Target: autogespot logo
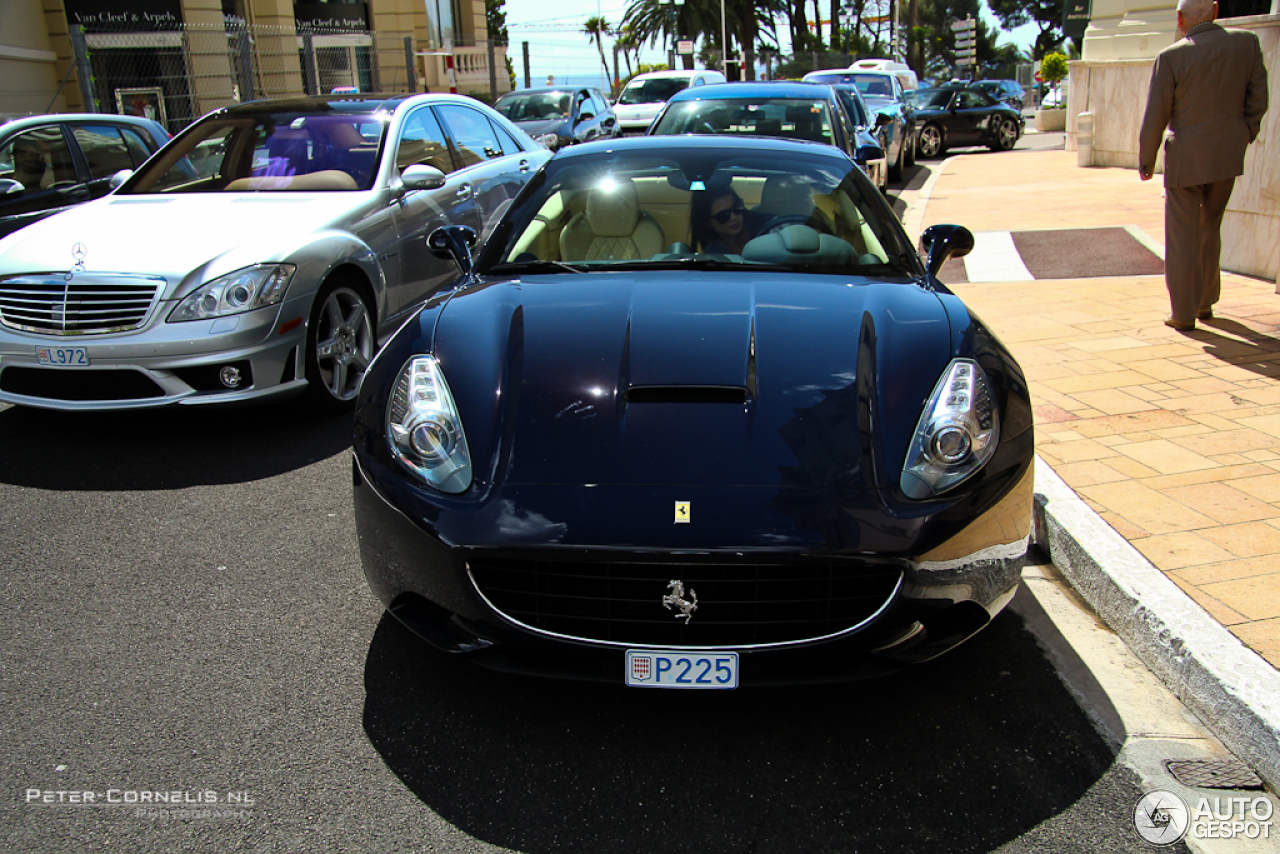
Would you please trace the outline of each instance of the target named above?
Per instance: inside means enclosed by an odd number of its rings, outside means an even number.
[[[1183,839],[1189,829],[1190,819],[1188,807],[1181,797],[1174,793],[1164,790],[1155,790],[1144,795],[1137,803],[1134,813],[1134,823],[1137,830],[1144,840],[1153,845],[1160,846],[1172,845]]]

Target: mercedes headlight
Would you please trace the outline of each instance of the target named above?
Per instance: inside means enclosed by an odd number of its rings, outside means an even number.
[[[468,489],[472,481],[472,471],[468,448],[460,417],[439,363],[433,356],[419,356],[410,360],[402,370],[389,401],[387,417],[387,438],[392,454],[402,466],[442,492],[458,494]]]
[[[908,451],[900,482],[903,492],[912,499],[927,499],[941,494],[965,481],[979,470],[994,454],[999,441],[1000,419],[986,374],[976,362],[968,359],[954,359],[936,386],[921,415]]]
[[[237,314],[279,303],[282,299],[296,267],[290,264],[277,264],[248,267],[211,281],[181,300],[168,317],[168,322],[180,322],[202,320]]]

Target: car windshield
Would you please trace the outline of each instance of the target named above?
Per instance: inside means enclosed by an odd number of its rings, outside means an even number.
[[[495,104],[495,109],[510,120],[517,122],[547,120],[567,118],[570,114],[571,100],[571,93],[564,91],[550,91],[527,94],[516,94],[505,96]]]
[[[843,82],[851,82],[856,85],[862,95],[868,98],[891,99],[895,96],[891,76],[884,74],[857,73],[850,75],[851,79]]]
[[[794,150],[770,151],[742,145],[710,146],[680,144],[662,148],[607,149],[551,160],[510,212],[478,258],[475,271],[482,276],[527,273],[570,275],[588,270],[691,269],[766,269],[797,272],[866,275],[916,275],[917,263],[909,241],[874,186],[851,160],[841,155]]]
[[[259,191],[283,192],[356,191],[372,187],[388,117],[363,103],[360,110],[305,110],[214,115],[201,121],[146,163],[118,192],[124,194]]]
[[[654,135],[688,134],[750,135],[797,139],[834,144],[830,103],[825,100],[790,98],[763,98],[759,99],[701,99],[672,104],[660,118],[650,133]]]
[[[678,92],[688,87],[689,78],[653,78],[628,84],[617,101],[619,105],[629,105],[665,102]]]
[[[947,89],[932,89],[930,90],[919,90],[913,96],[912,101],[917,108],[928,109],[942,109],[948,107],[955,90]]]

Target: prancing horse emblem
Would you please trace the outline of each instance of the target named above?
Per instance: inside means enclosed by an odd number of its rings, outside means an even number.
[[[689,599],[685,600],[685,588],[683,582],[679,580],[673,580],[667,585],[671,593],[663,596],[662,602],[664,607],[671,611],[673,606],[681,612],[674,615],[676,619],[684,619],[687,625],[691,618],[693,612],[698,609],[696,591],[691,589],[688,591]]]

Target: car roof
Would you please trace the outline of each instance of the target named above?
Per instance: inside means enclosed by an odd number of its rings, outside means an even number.
[[[688,77],[700,73],[711,73],[720,74],[712,69],[700,69],[678,70],[670,70],[642,73],[633,77],[629,83],[638,80],[659,78]]]
[[[589,86],[569,85],[564,86],[554,86],[529,88],[516,90],[503,94],[499,100],[510,97],[553,92],[569,92],[587,89],[594,90],[598,87]]]
[[[390,94],[372,93],[366,94],[305,96],[275,99],[261,99],[230,106],[218,111],[221,115],[261,114],[267,112],[305,112],[324,113],[394,111],[409,101],[451,102],[475,105],[480,104],[476,100],[465,96],[443,93],[418,93]]]
[[[552,160],[559,162],[572,158],[607,151],[622,153],[637,151],[697,150],[734,149],[749,153],[769,152],[803,154],[833,158],[840,161],[853,163],[844,152],[832,145],[806,140],[793,140],[774,137],[697,134],[691,135],[632,136],[609,140],[601,140],[583,143],[560,149]]]
[[[670,98],[669,102],[716,98],[758,98],[762,97],[785,98],[793,98],[830,97],[828,84],[796,81],[755,81],[753,82],[733,82],[709,84],[700,87],[683,90]]]
[[[105,120],[145,126],[151,126],[157,124],[154,120],[136,116],[115,114],[83,113],[55,113],[12,117],[0,122],[0,132],[41,124],[46,124],[52,121],[67,121],[80,122],[101,121]]]

